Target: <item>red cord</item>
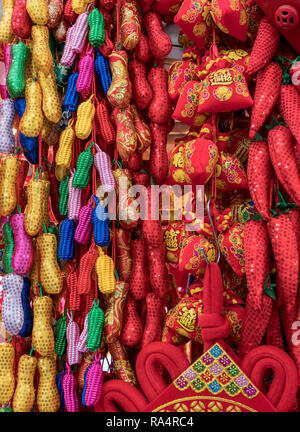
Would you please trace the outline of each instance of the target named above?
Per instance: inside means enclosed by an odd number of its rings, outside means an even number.
[[[120,3],[120,0],[117,0],[117,47],[119,50],[120,42],[120,5],[121,7]]]
[[[39,137],[39,167],[42,167],[42,133],[40,130]]]

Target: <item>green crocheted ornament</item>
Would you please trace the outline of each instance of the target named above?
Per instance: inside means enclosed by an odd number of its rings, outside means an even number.
[[[11,53],[12,59],[10,67],[8,72],[6,81],[7,89],[9,93],[12,98],[16,98],[20,97],[23,93],[25,89],[26,83],[26,64],[28,60],[30,52],[30,48],[22,42],[14,44],[11,49]]]
[[[73,178],[72,186],[75,188],[81,189],[86,188],[90,181],[90,171],[94,160],[93,155],[91,151],[91,149],[94,144],[94,142],[92,142],[90,146],[79,155],[77,162],[76,171]]]
[[[93,352],[100,348],[103,326],[104,326],[104,314],[103,310],[99,306],[99,300],[95,301],[94,298],[93,307],[88,315],[88,325],[87,348]]]
[[[58,320],[56,327],[56,332],[55,349],[55,353],[61,358],[63,355],[65,351],[66,347],[66,335],[67,319],[67,315],[66,313],[63,317]]]
[[[59,211],[61,215],[66,216],[67,216],[68,212],[68,196],[69,192],[68,190],[69,174],[66,179],[65,179],[60,183],[59,190]]]
[[[10,223],[9,221],[4,224],[3,229],[4,250],[3,257],[3,266],[6,273],[12,273],[14,272],[11,261],[14,250],[14,237],[12,228]]]
[[[90,13],[88,19],[88,21],[90,29],[89,34],[89,38],[90,44],[94,47],[101,47],[103,44],[105,40],[104,19],[103,15],[99,10],[94,7],[92,11]]]

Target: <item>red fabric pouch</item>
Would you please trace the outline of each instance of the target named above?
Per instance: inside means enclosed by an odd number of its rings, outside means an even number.
[[[220,233],[218,237],[220,249],[226,260],[232,268],[237,275],[241,277],[245,275],[244,247],[244,226],[241,224],[235,224],[224,233]]]
[[[245,6],[244,1],[240,0],[211,0],[211,14],[216,24],[220,30],[229,35],[242,41],[246,41],[247,36],[248,22],[248,17]]]
[[[173,63],[169,71],[168,84],[168,89],[169,95],[173,103],[176,104],[183,88],[186,83],[190,81],[194,81],[198,79],[195,72],[197,65],[193,62],[189,60],[187,61],[178,61]]]
[[[253,101],[250,95],[247,84],[240,65],[235,64],[235,65],[229,68],[222,68],[210,73],[197,87],[198,95],[197,94],[198,104],[197,114],[201,114],[207,112],[221,112],[236,111],[248,108],[253,106]]]
[[[179,264],[179,270],[184,271],[193,275],[197,277],[200,275],[204,274],[207,265],[205,259],[204,255],[201,249],[203,248],[206,255],[209,261],[215,261],[216,254],[216,250],[215,245],[208,240],[205,236],[201,235],[193,235],[189,237],[184,239],[182,243],[182,248],[180,253]]]
[[[167,184],[174,185],[174,184],[189,185],[187,184],[204,185],[210,179],[213,173],[214,169],[219,157],[218,147],[212,141],[202,138],[197,138],[175,147],[169,158],[169,171],[167,180]]]
[[[197,114],[197,109],[199,102],[200,90],[202,87],[202,83],[198,81],[191,81],[186,83],[182,89],[181,94],[178,100],[176,107],[172,116],[172,118],[190,126],[202,126],[210,115],[209,113]]]
[[[221,151],[219,159],[217,165],[217,188],[222,191],[228,191],[238,189],[243,189],[248,188],[248,184],[246,174],[243,167],[242,163],[234,156],[227,153]]]
[[[189,39],[196,43],[194,44],[201,49],[203,49],[206,43],[207,37],[209,35],[211,28],[211,18],[210,11],[209,0],[202,0],[198,1],[190,0],[185,0],[181,6],[179,10],[174,19],[175,24],[177,24],[183,32],[187,35]]]

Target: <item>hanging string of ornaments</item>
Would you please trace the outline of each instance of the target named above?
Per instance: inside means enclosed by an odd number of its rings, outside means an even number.
[[[0,346],[0,412],[151,411],[188,412],[243,411],[300,411],[300,344],[297,337],[300,318],[299,273],[300,231],[300,83],[299,7],[280,0],[3,0],[3,14],[0,24],[0,51],[3,70],[0,82],[0,229],[2,302],[1,307],[2,342]],[[169,24],[179,27],[178,44],[183,58],[170,61],[173,44],[167,32]],[[168,208],[154,198],[153,190],[163,185],[171,198]],[[198,186],[202,186],[203,218],[197,213]],[[107,198],[113,193],[115,200],[114,216]],[[130,193],[131,186],[141,187],[138,195]],[[182,132],[173,138],[179,124]]]

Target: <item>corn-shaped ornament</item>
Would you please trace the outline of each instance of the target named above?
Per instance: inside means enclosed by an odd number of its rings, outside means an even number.
[[[93,77],[94,75],[94,60],[92,55],[93,51],[93,48],[89,48],[91,49],[86,53],[86,55],[82,57],[80,61],[79,60],[78,69],[79,75],[77,80],[76,87],[77,92],[82,93],[87,93],[91,89]]]
[[[88,352],[87,343],[87,339],[89,330],[88,319],[88,315],[90,314],[87,314],[84,321],[84,326],[79,338],[79,340],[77,344],[77,350],[83,353],[87,353]]]
[[[90,237],[92,228],[91,218],[92,210],[92,206],[90,201],[88,204],[80,209],[79,216],[79,220],[75,233],[75,239],[78,243],[82,244],[86,244],[88,241]]]
[[[87,370],[85,376],[85,382],[84,389],[82,395],[82,405],[94,407],[98,402],[100,398],[101,394],[102,387],[104,375],[101,363],[101,353],[96,353],[92,364]]]
[[[68,218],[72,220],[78,220],[79,218],[79,214],[81,206],[81,203],[82,189],[75,188],[73,185],[73,180],[76,173],[74,175],[74,170],[72,170],[71,175],[69,179],[68,186]]]
[[[93,225],[94,231],[94,240],[97,246],[108,246],[110,240],[110,236],[108,224],[108,213],[106,207],[101,205],[98,198],[94,198],[97,206],[93,208],[91,219]]]
[[[69,175],[60,183],[59,190],[59,211],[62,216],[67,216],[68,214],[68,206],[69,188],[68,188],[70,177]]]
[[[98,247],[99,256],[96,262],[95,267],[96,272],[98,280],[98,287],[100,292],[105,295],[109,295],[115,292],[115,288],[116,282],[114,272],[114,263],[111,257],[110,257],[103,252],[102,248]]]
[[[66,129],[61,133],[59,141],[59,146],[55,156],[55,160],[56,164],[55,171],[56,178],[61,182],[66,178],[71,165],[72,159],[72,153],[73,145],[75,137],[75,133],[72,127],[73,123],[73,120],[70,120]]]
[[[87,348],[91,351],[96,351],[99,349],[101,342],[103,326],[104,326],[104,313],[99,306],[99,300],[94,300],[93,304],[93,308],[91,310],[88,315],[88,327],[87,344]]]
[[[90,44],[94,47],[99,47],[103,45],[105,38],[104,24],[105,25],[103,14],[98,10],[94,6],[93,9],[90,13],[88,17],[88,21],[90,29],[89,32],[89,38]]]
[[[73,178],[72,186],[75,188],[83,189],[84,188],[89,184],[90,180],[90,171],[93,164],[94,158],[91,149],[94,144],[94,142],[92,142],[90,146],[79,155],[77,162],[76,171]]]
[[[72,45],[74,32],[75,30],[75,26],[71,26],[67,31],[65,44],[62,56],[60,60],[60,64],[63,66],[72,66],[75,60],[76,54],[75,50],[74,50]]]
[[[72,48],[75,53],[79,54],[83,51],[88,35],[89,30],[88,19],[88,12],[84,12],[79,15],[74,26],[74,32],[72,36]]]
[[[77,137],[82,140],[88,139],[92,131],[92,124],[95,114],[95,107],[92,101],[94,95],[91,95],[89,99],[81,103],[78,108],[77,113],[77,118],[75,128],[75,132]]]
[[[62,378],[63,396],[65,403],[65,405],[67,412],[79,412],[79,403],[77,393],[77,389],[78,385],[77,380],[74,375],[75,374],[72,374],[70,365],[69,365],[67,361],[66,366],[66,371]]]
[[[66,339],[67,318],[67,314],[66,314],[58,320],[56,326],[55,350],[55,353],[61,358],[65,352],[67,340]]]
[[[104,93],[107,94],[108,91],[111,85],[112,79],[109,63],[109,60],[101,54],[99,50],[96,50],[95,69],[97,75]]]
[[[65,261],[74,259],[75,240],[74,239],[75,232],[76,226],[74,221],[70,219],[66,218],[62,223],[60,229],[60,240],[58,254],[59,259],[67,260]]]
[[[95,143],[96,153],[94,159],[94,164],[96,168],[100,178],[101,186],[103,193],[107,193],[112,192],[115,188],[115,181],[112,173],[111,164],[111,160],[109,155],[101,150],[99,146]]]
[[[78,107],[79,98],[79,94],[76,89],[79,72],[74,72],[74,73],[70,75],[66,92],[64,99],[64,105],[66,109],[72,112],[76,111]]]
[[[78,324],[73,320],[72,316],[68,313],[68,315],[69,321],[66,329],[67,349],[67,360],[70,366],[71,366],[75,364],[80,364],[82,357],[82,353],[78,350],[77,345],[79,341],[80,334],[80,330]]]

